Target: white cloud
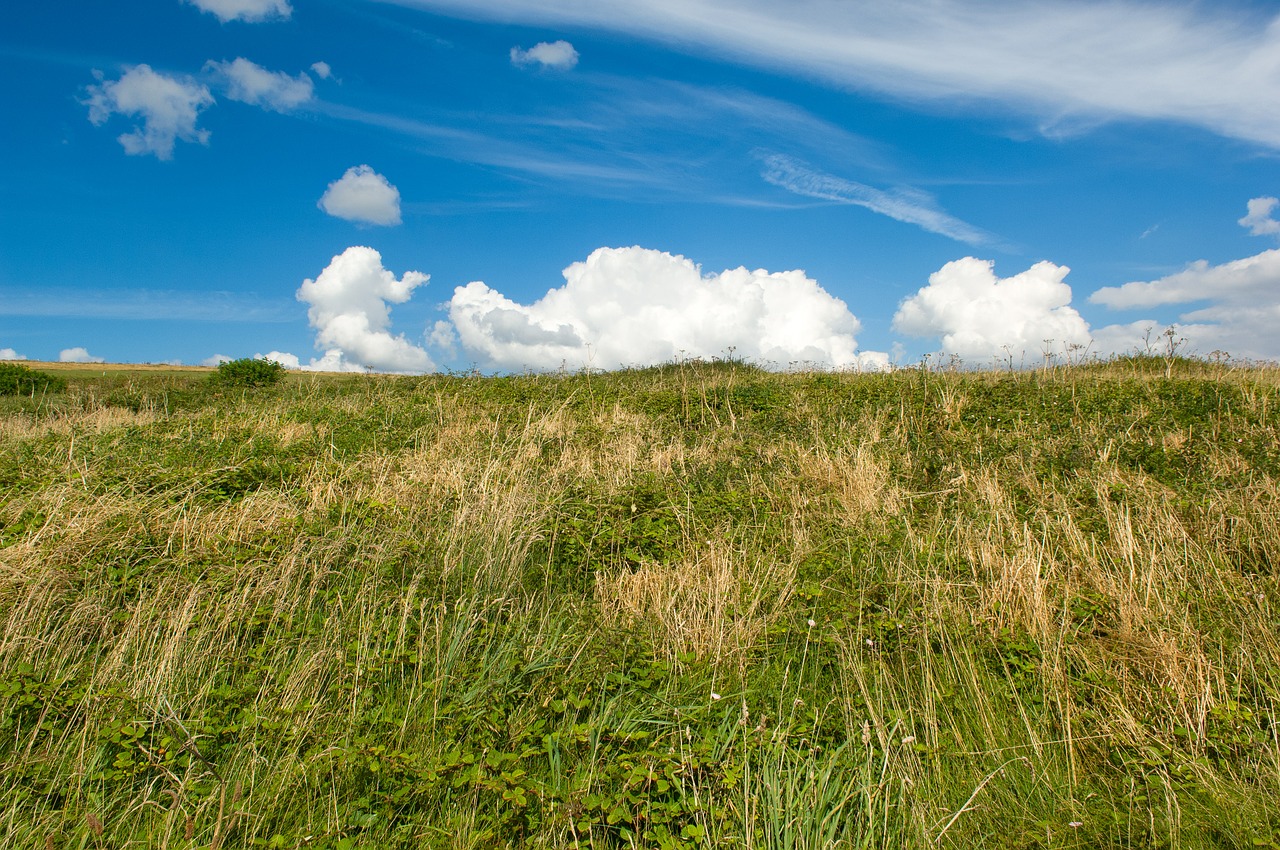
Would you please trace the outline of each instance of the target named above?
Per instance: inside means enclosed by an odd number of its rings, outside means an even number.
[[[436,348],[444,353],[449,357],[454,357],[457,353],[458,340],[456,332],[449,322],[441,320],[436,322],[428,336],[428,341]]]
[[[208,62],[205,67],[225,82],[227,98],[281,113],[290,111],[310,101],[314,95],[314,83],[304,72],[293,78],[283,72],[272,72],[241,56],[230,62]]]
[[[892,3],[817,2],[779,3],[774,0],[394,0],[400,4],[462,16],[536,25],[597,28],[661,42],[697,55],[711,53],[740,62],[828,80],[837,86],[876,91],[917,102],[932,101],[951,111],[976,99],[999,103],[1032,116],[1047,132],[1106,118],[1179,121],[1271,146],[1280,146],[1280,28],[1280,16],[1256,4],[1153,3],[1142,0],[1030,0],[1020,3],[972,2],[968,0],[902,0]]]
[[[986,244],[993,241],[992,237],[978,228],[959,220],[940,210],[932,197],[918,190],[902,188],[889,192],[815,171],[794,158],[778,154],[763,156],[765,168],[761,176],[768,182],[802,196],[860,206],[902,222],[919,226],[925,230],[974,245]]]
[[[311,361],[311,368],[337,371],[364,370],[410,373],[431,371],[436,367],[425,350],[390,332],[390,303],[406,303],[416,288],[428,282],[430,276],[414,271],[406,272],[400,280],[383,267],[380,253],[368,247],[351,247],[334,258],[316,280],[305,280],[297,292],[297,299],[309,304],[308,316],[311,326],[317,330],[316,347],[327,351],[322,359]]]
[[[1224,301],[1243,306],[1280,297],[1280,250],[1273,249],[1254,256],[1211,267],[1206,260],[1196,261],[1180,272],[1149,282],[1130,282],[1118,287],[1104,287],[1093,293],[1088,300],[1115,309],[1130,309],[1207,300]]]
[[[855,337],[860,325],[848,308],[800,271],[773,273],[740,268],[706,276],[687,258],[653,250],[633,248],[602,248],[564,270],[565,283],[529,306],[517,303],[479,281],[457,288],[449,304],[450,316],[463,348],[502,369],[611,368],[667,362],[682,357],[714,358],[730,354],[783,367],[796,361],[837,368],[875,368],[888,364],[886,355],[858,352]]]
[[[224,354],[215,354],[201,361],[201,366],[212,367],[216,367],[224,363],[230,362],[234,359]]]
[[[510,52],[511,62],[518,67],[527,67],[535,65],[556,70],[570,70],[578,64],[579,54],[570,42],[558,40],[554,42],[542,42],[528,49],[513,47]]]
[[[89,120],[96,126],[101,126],[114,114],[141,118],[142,124],[117,138],[129,155],[153,154],[161,160],[171,159],[176,140],[208,144],[209,131],[196,128],[199,112],[215,102],[207,87],[193,80],[167,76],[144,64],[130,68],[117,81],[104,80],[100,72],[94,72],[101,82],[88,87],[88,97],[82,102],[89,107]]]
[[[939,337],[942,350],[975,364],[1004,356],[1038,356],[1047,345],[1058,355],[1072,345],[1088,346],[1091,336],[1088,324],[1070,304],[1073,292],[1064,280],[1070,268],[1041,261],[1020,274],[1004,279],[996,278],[993,262],[968,257],[948,263],[929,277],[929,284],[902,302],[893,319],[894,330],[915,337]]]
[[[60,351],[59,356],[59,362],[68,363],[101,363],[106,362],[104,358],[92,355],[83,347],[74,347]]]
[[[400,194],[397,188],[367,165],[359,165],[348,169],[340,179],[331,183],[318,203],[319,208],[333,216],[355,222],[387,226],[401,224]]]
[[[262,360],[273,361],[279,363],[287,369],[295,370],[304,369],[298,357],[290,353],[272,350],[266,354],[254,353],[254,360]]]
[[[322,61],[314,62],[310,67],[319,79],[329,79],[332,75],[332,70],[330,65],[326,62]]]
[[[234,20],[240,20],[248,22],[257,22],[276,17],[286,19],[290,17],[292,9],[287,0],[187,0],[193,5],[206,12],[214,14],[224,23]]]
[[[1280,200],[1275,197],[1260,197],[1252,199],[1247,202],[1247,215],[1237,221],[1240,225],[1249,229],[1252,235],[1280,235],[1280,222],[1273,217],[1273,213],[1280,204]]]
[[[253,359],[274,361],[280,363],[285,369],[310,372],[362,372],[369,371],[366,367],[348,360],[341,349],[330,349],[319,359],[313,358],[307,363],[302,363],[299,357],[289,352],[271,351],[265,354],[256,353]]]
[[[1183,270],[1153,281],[1135,281],[1116,287],[1104,287],[1093,293],[1089,301],[1115,309],[1137,309],[1170,305],[1203,303],[1202,307],[1180,314],[1177,328],[1193,350],[1202,354],[1216,350],[1226,351],[1235,356],[1268,359],[1280,358],[1280,344],[1275,330],[1280,326],[1280,249],[1272,249],[1253,256],[1214,266],[1203,260],[1193,263]],[[1131,324],[1100,329],[1098,335],[1121,333],[1131,336],[1143,328],[1158,324],[1146,319]]]
[[[19,361],[28,359],[26,356],[18,354],[13,348],[2,348],[0,351],[0,360],[13,361]]]

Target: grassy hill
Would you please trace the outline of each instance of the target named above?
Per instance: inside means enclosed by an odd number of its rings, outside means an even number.
[[[196,373],[68,373],[64,392],[0,398],[0,846],[15,848],[733,847],[1280,848],[1280,371],[1137,358],[1104,365],[1012,373],[768,374],[737,363],[687,364],[609,374],[511,377],[291,377],[272,387],[236,390]]]

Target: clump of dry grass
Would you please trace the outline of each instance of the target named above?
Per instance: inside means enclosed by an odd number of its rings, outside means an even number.
[[[778,553],[772,557],[736,549],[726,542],[709,541],[690,557],[668,564],[647,563],[632,571],[626,569],[613,575],[597,573],[594,596],[606,625],[640,629],[650,634],[656,654],[675,664],[688,655],[717,669],[740,670],[768,628],[787,607],[795,580],[795,553]]]

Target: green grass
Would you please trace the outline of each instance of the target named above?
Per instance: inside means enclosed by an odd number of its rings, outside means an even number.
[[[1280,426],[1280,378],[1273,368],[1136,357],[1105,364],[1006,373],[770,374],[739,363],[688,363],[607,374],[395,377],[293,375],[277,386],[227,388],[200,372],[66,374],[65,392],[0,398],[0,846],[19,848],[696,847],[1280,848]]]

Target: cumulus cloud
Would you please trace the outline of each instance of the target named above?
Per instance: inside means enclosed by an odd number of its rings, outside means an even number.
[[[292,77],[283,72],[272,72],[241,56],[230,62],[207,62],[205,68],[225,83],[227,98],[281,113],[290,111],[310,101],[314,95],[314,83],[304,72]]]
[[[23,355],[19,354],[12,348],[0,348],[0,360],[13,361],[27,360],[28,358]]]
[[[875,368],[887,365],[887,355],[858,352],[855,337],[860,324],[845,304],[800,271],[774,272],[741,268],[704,276],[698,266],[684,257],[638,247],[600,249],[564,270],[565,286],[553,289],[531,305],[519,304],[479,281],[457,288],[449,304],[449,314],[462,346],[494,367],[507,369],[612,368],[660,363],[683,357],[715,358],[734,351],[737,356],[778,365],[800,362],[835,368]]]
[[[929,277],[929,284],[902,302],[893,319],[894,330],[915,337],[939,337],[942,351],[975,363],[1012,354],[1039,354],[1048,343],[1057,353],[1073,345],[1088,346],[1091,340],[1090,327],[1071,305],[1071,287],[1064,282],[1070,268],[1041,261],[1020,274],[1004,279],[996,278],[993,262],[968,257],[948,263]]]
[[[263,360],[276,362],[281,364],[284,368],[293,370],[306,369],[301,363],[299,358],[291,353],[283,352],[272,350],[266,354],[254,353],[254,360]]]
[[[579,54],[570,42],[558,40],[554,42],[543,42],[527,49],[512,47],[510,53],[511,62],[518,67],[538,66],[558,70],[570,70],[578,64]]]
[[[210,132],[196,127],[200,112],[215,102],[208,88],[194,80],[169,76],[156,72],[149,65],[142,64],[128,69],[118,80],[105,80],[101,72],[94,72],[100,82],[87,88],[88,97],[82,102],[89,107],[89,120],[96,126],[101,126],[114,114],[141,119],[141,125],[117,138],[129,156],[151,154],[162,160],[171,160],[176,140],[207,144]]]
[[[1099,289],[1090,296],[1090,301],[1114,309],[1130,310],[1171,305],[1204,305],[1180,314],[1177,328],[1193,349],[1202,353],[1220,349],[1240,357],[1272,359],[1280,357],[1280,350],[1275,329],[1280,326],[1280,250],[1272,249],[1253,256],[1216,265],[1200,259],[1181,271],[1152,281],[1136,281]],[[1098,334],[1124,333],[1133,336],[1142,328],[1157,324],[1146,319],[1128,325],[1103,328]]]
[[[288,19],[293,11],[288,0],[189,0],[189,2],[203,11],[216,15],[223,23],[235,20],[240,20],[248,22],[258,22],[273,18]]]
[[[297,299],[309,305],[308,316],[311,326],[317,330],[316,347],[325,351],[324,358],[311,361],[310,368],[336,371],[371,370],[382,372],[416,373],[434,370],[434,364],[425,350],[390,332],[390,304],[407,302],[416,288],[427,283],[430,276],[410,270],[399,279],[383,267],[380,254],[372,248],[355,246],[336,256],[317,278],[305,280],[296,293]]]
[[[348,169],[340,179],[329,184],[317,206],[330,215],[350,221],[385,226],[401,224],[400,195],[398,189],[383,176],[367,165],[360,165]]]
[[[104,358],[92,355],[83,347],[74,347],[61,350],[59,354],[59,362],[68,363],[101,363],[106,362]]]
[[[1273,217],[1273,213],[1280,204],[1280,199],[1273,197],[1261,197],[1252,199],[1247,202],[1247,215],[1237,221],[1240,225],[1249,229],[1252,235],[1280,235],[1280,222]]]
[[[234,359],[224,354],[215,354],[201,361],[201,366],[212,367],[217,367],[224,363],[230,362]]]
[[[332,75],[332,70],[330,65],[326,62],[322,61],[318,61],[310,65],[311,69],[319,79],[329,79]]]
[[[1115,309],[1130,309],[1207,300],[1226,301],[1243,305],[1274,297],[1280,280],[1280,250],[1273,249],[1251,257],[1214,266],[1203,260],[1196,261],[1183,270],[1154,281],[1126,283],[1118,287],[1104,287],[1093,293],[1089,301]]]
[[[779,154],[763,156],[764,170],[761,175],[767,182],[802,196],[860,206],[886,216],[959,241],[975,245],[993,242],[992,237],[975,227],[957,219],[940,210],[932,197],[918,190],[903,188],[888,192],[816,171],[794,158]]]

